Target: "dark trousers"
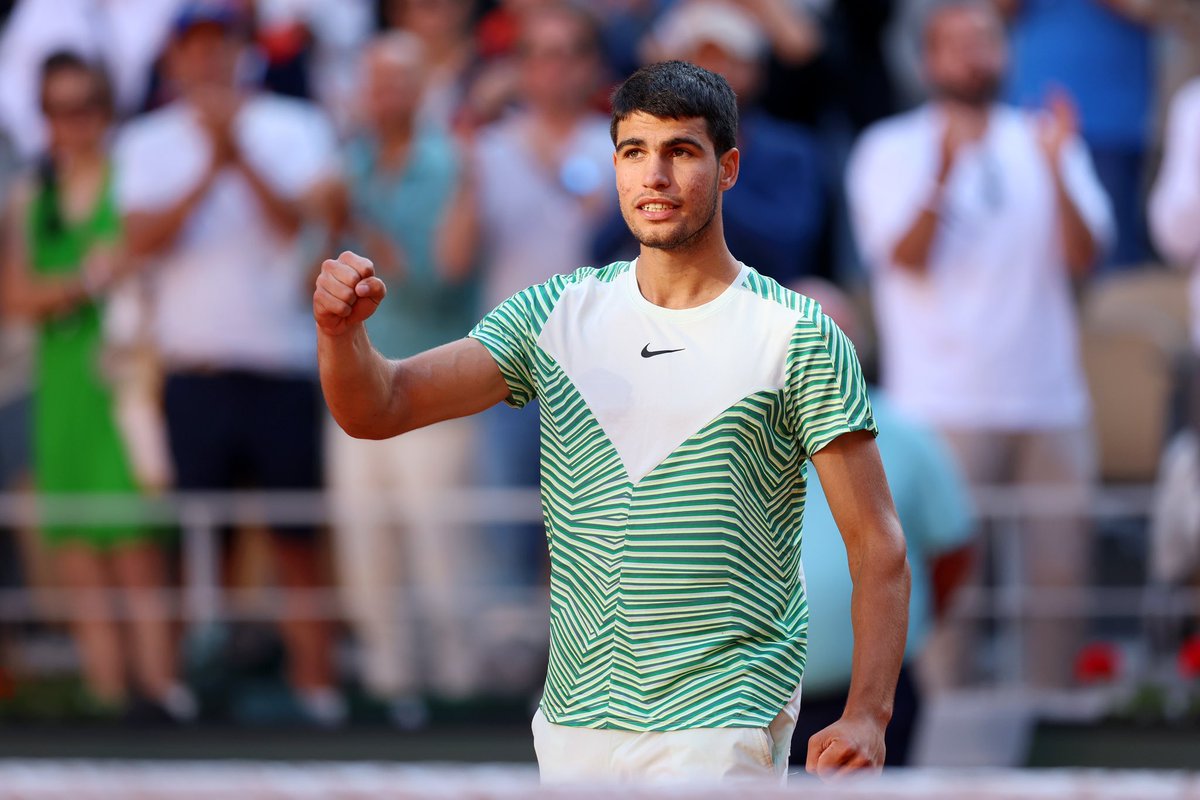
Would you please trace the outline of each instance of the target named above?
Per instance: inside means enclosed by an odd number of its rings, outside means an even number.
[[[164,402],[170,448],[176,473],[176,486],[181,490],[228,490],[243,486],[272,490],[307,490],[321,487],[321,402],[316,382],[308,377],[277,376],[238,371],[220,371],[211,373],[172,373],[166,380]],[[313,530],[312,526],[275,529],[278,533],[309,535]]]

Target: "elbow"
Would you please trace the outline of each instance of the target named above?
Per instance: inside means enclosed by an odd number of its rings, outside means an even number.
[[[352,438],[364,440],[382,440],[390,438],[405,431],[399,430],[385,430],[383,426],[372,422],[357,422],[340,419],[335,415],[335,420],[341,429]]]

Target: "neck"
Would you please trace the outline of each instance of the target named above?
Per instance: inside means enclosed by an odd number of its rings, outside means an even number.
[[[381,150],[385,152],[393,152],[398,149],[402,149],[408,145],[412,138],[414,126],[411,117],[403,120],[393,121],[378,127],[377,132]]]
[[[67,178],[92,173],[103,169],[106,163],[105,151],[101,148],[96,148],[75,152],[61,154],[56,160],[60,174]]]
[[[938,99],[936,103],[938,107],[945,111],[968,117],[975,117],[981,120],[985,120],[989,117],[993,103],[988,101],[980,103],[965,101],[947,97]]]
[[[725,242],[719,209],[717,214],[704,232],[693,242],[668,250],[641,245],[636,276],[641,293],[651,303],[667,309],[684,309],[701,305],[714,299],[727,289],[740,272],[740,265],[730,252]]]

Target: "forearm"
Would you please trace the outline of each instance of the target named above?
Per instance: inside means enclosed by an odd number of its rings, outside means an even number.
[[[263,179],[239,154],[234,162],[251,188],[266,214],[268,221],[280,234],[286,237],[294,236],[300,229],[303,220],[302,203],[298,201],[292,201],[281,196],[270,186]]]
[[[478,212],[473,192],[464,189],[458,193],[457,199],[448,210],[438,232],[437,251],[440,273],[445,280],[459,284],[467,279],[475,265],[479,245],[480,231]]]
[[[892,261],[898,266],[915,274],[925,274],[928,269],[928,264],[940,222],[937,210],[938,199],[936,197],[922,206],[912,224],[896,244],[892,253]]]
[[[1097,244],[1086,222],[1068,191],[1060,169],[1055,169],[1054,174],[1054,185],[1064,259],[1072,276],[1083,277],[1089,272],[1097,257]]]
[[[887,542],[881,537],[851,570],[854,586],[851,611],[854,639],[852,675],[845,716],[869,718],[885,724],[891,717],[897,680],[903,659],[907,636],[910,576],[901,533],[897,532],[898,542],[893,538]]]
[[[216,169],[210,169],[199,184],[173,206],[161,211],[136,211],[128,213],[123,221],[125,245],[131,256],[151,256],[157,254],[171,246],[200,202],[209,191],[216,175]]]
[[[69,276],[65,277],[53,277],[15,281],[5,288],[3,306],[5,314],[27,319],[38,320],[63,314],[72,310],[86,301],[89,296],[87,289],[81,276]]]
[[[327,404],[336,422],[350,435],[357,438],[372,439],[390,438],[400,432],[396,426],[400,414],[397,408],[396,383],[397,364],[386,359],[371,345],[364,326],[360,324],[353,329],[338,335],[331,335],[318,330],[318,358],[321,383]]]
[[[808,62],[819,53],[823,45],[820,29],[810,17],[794,8],[790,3],[777,0],[749,0],[749,5],[759,18],[763,31],[767,34],[773,51],[780,60],[789,64],[802,64]]]

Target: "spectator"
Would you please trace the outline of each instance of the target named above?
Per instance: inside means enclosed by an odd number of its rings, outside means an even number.
[[[94,0],[21,0],[6,21],[0,20],[0,126],[6,128],[22,157],[33,158],[45,146],[45,127],[37,106],[41,64],[50,53],[67,49],[95,59],[110,71],[113,82],[114,105],[119,115],[141,108],[145,100],[152,63],[163,44],[181,0],[128,0],[101,2]]]
[[[388,26],[409,31],[419,38],[423,46],[426,73],[419,117],[420,123],[437,125],[446,130],[453,129],[460,120],[460,115],[471,81],[478,69],[478,58],[472,33],[473,0],[386,0],[385,16]]]
[[[818,273],[829,274],[828,264],[821,264],[820,249],[826,216],[821,154],[815,141],[804,129],[772,119],[757,105],[768,41],[756,19],[736,3],[708,0],[678,6],[664,16],[654,32],[654,51],[658,57],[683,59],[724,76],[739,98],[740,127],[737,145],[742,154],[737,184],[722,198],[726,240],[734,256],[766,275],[783,282]],[[600,237],[601,261],[606,262],[636,254],[636,245],[619,213],[614,214]],[[626,245],[622,253],[615,253],[605,240],[618,238]]]
[[[237,88],[234,72],[244,45],[245,22],[228,4],[196,2],[185,6],[176,23],[164,62],[180,99],[127,125],[116,148],[117,195],[130,251],[152,260],[156,278],[153,333],[166,373],[164,402],[169,442],[179,490],[230,489],[248,482],[266,489],[310,490],[320,486],[320,402],[314,381],[315,342],[305,302],[312,260],[303,251],[300,199],[332,166],[336,147],[327,120],[307,103]],[[329,627],[317,617],[308,595],[291,592],[282,626],[289,653],[290,680],[305,711],[318,722],[338,722],[345,710],[332,687]],[[292,591],[324,586],[314,528],[275,528],[271,539],[281,582]]]
[[[607,118],[590,111],[589,102],[602,68],[596,22],[588,12],[571,6],[551,5],[529,14],[520,35],[519,61],[523,108],[480,132],[475,153],[476,186],[483,264],[483,308],[491,308],[522,288],[543,281],[570,264],[587,263],[590,246],[598,226],[615,207],[615,189],[611,176],[613,149]],[[498,406],[483,414],[483,480],[490,485],[535,487],[538,482],[538,414],[519,414]],[[545,546],[540,532],[523,546],[506,537],[497,544],[505,553],[520,553],[521,563],[512,567],[528,581],[540,576]],[[528,235],[528,225],[533,221],[546,222],[536,238]]]
[[[870,402],[881,432],[877,443],[908,546],[908,558],[912,575],[908,637],[892,717],[886,733],[886,766],[904,766],[920,718],[921,695],[915,668],[933,622],[944,613],[952,596],[965,578],[971,557],[972,509],[966,485],[953,458],[935,432],[898,414],[882,392],[870,391]],[[854,641],[851,635],[851,584],[846,552],[817,475],[810,473],[804,520],[803,568],[810,611],[803,700],[793,741],[793,758],[802,760],[809,738],[841,717],[848,699]],[[860,357],[868,351],[863,342],[863,327],[849,299],[833,286],[818,280],[807,280],[794,288],[815,300],[853,342]]]
[[[1069,277],[1086,274],[1111,235],[1111,211],[1078,136],[1069,103],[1057,100],[1042,117],[995,103],[1006,64],[1003,26],[989,3],[957,0],[936,5],[924,25],[924,64],[934,98],[929,104],[869,128],[857,146],[848,170],[848,194],[859,245],[872,275],[882,354],[883,386],[899,412],[944,433],[972,484],[1037,484],[1081,491],[1092,483],[1095,470],[1086,391],[1080,361]],[[1090,550],[1084,526],[1052,521],[1028,531],[1023,548],[1027,579],[1035,589],[1081,587],[1085,580]],[[1026,625],[1027,676],[1037,685],[1055,685],[1067,680],[1078,624],[1051,621],[1049,609],[1043,619]],[[956,656],[946,655],[944,683],[961,680]]]
[[[436,523],[444,493],[465,483],[473,452],[473,425],[467,420],[454,420],[384,441],[353,439],[331,424],[328,477],[340,521],[335,541],[342,585],[364,654],[366,687],[389,705],[398,724],[412,727],[422,720],[420,656],[428,655],[428,683],[440,695],[460,697],[476,688],[475,663],[462,602],[478,580],[466,566],[474,546],[466,539],[468,531]],[[422,43],[411,33],[392,30],[367,46],[363,95],[368,127],[351,140],[345,154],[345,179],[351,213],[348,247],[357,244],[375,255],[375,264],[394,289],[388,306],[372,317],[369,332],[375,347],[392,358],[404,358],[461,337],[471,327],[478,300],[469,237],[451,219],[464,169],[453,141],[436,127],[418,124],[425,73]],[[406,596],[417,600],[396,613],[396,588],[402,584],[413,588]],[[413,516],[398,538],[391,520],[406,513]],[[420,647],[414,634],[413,618],[429,623]]]
[[[1154,96],[1153,9],[1167,5],[1161,0],[995,0],[1010,16],[1013,59],[1006,92],[1015,105],[1037,109],[1051,92],[1065,90],[1079,108],[1081,134],[1090,151],[1097,174],[1112,202],[1116,227],[1116,242],[1102,263],[1103,269],[1143,265],[1149,255],[1145,233],[1143,177]]]
[[[1171,102],[1168,115],[1162,164],[1150,194],[1149,213],[1150,228],[1156,245],[1168,260],[1191,271],[1192,336],[1194,353],[1200,358],[1200,78],[1195,78],[1182,87]],[[1200,371],[1196,371],[1192,379],[1190,420],[1195,429],[1200,430]],[[1194,368],[1200,361],[1193,357]]]
[[[112,175],[105,138],[113,114],[112,97],[103,72],[72,53],[51,54],[43,68],[41,103],[49,134],[49,151],[34,180],[14,191],[9,218],[3,292],[6,312],[38,322],[33,403],[34,484],[40,493],[135,493],[138,488],[115,420],[112,392],[98,365],[102,363],[101,303],[97,298],[127,262],[116,251],[120,223],[112,193]],[[82,658],[86,687],[99,708],[117,711],[131,699],[125,672],[134,677],[134,691],[172,717],[185,718],[195,713],[194,700],[177,682],[166,600],[162,592],[166,570],[162,551],[151,529],[135,524],[98,525],[53,523],[42,528],[53,549],[56,569],[68,592],[73,633]],[[130,617],[128,649],[123,645],[116,604],[106,592],[118,585]]]

